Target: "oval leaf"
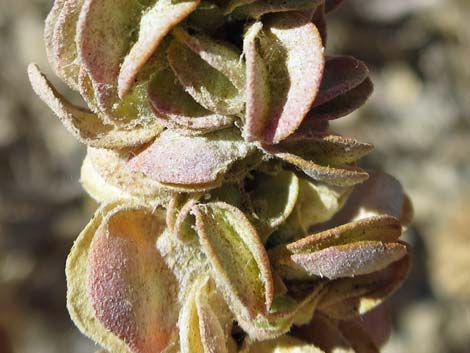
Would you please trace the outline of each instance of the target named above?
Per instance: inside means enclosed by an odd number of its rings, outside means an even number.
[[[322,43],[316,27],[301,14],[294,12],[274,16],[265,24],[263,28],[253,32],[249,31],[244,44],[247,63],[247,99],[245,137],[248,141],[260,140],[270,143],[276,143],[284,139],[295,131],[299,127],[315,98],[320,85],[324,62]],[[265,64],[266,70],[262,69]]]
[[[255,230],[248,220],[241,211],[234,207],[224,203],[218,202],[198,206],[193,209],[196,219],[196,224],[201,244],[210,262],[215,273],[215,281],[226,298],[234,314],[246,320],[254,319],[260,314],[266,313],[270,308],[273,298],[273,282],[268,258],[263,246]]]

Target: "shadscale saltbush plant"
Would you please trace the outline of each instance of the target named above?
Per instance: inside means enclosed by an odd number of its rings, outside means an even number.
[[[321,352],[378,352],[377,333],[365,329],[366,313],[380,305],[405,279],[410,265],[407,245],[399,240],[403,227],[410,219],[412,208],[398,181],[383,173],[366,171],[355,165],[373,146],[329,132],[329,121],[349,114],[365,102],[373,90],[366,65],[353,57],[325,55],[327,16],[341,1],[313,0],[56,0],[46,21],[45,40],[49,61],[56,74],[72,89],[79,92],[89,108],[77,107],[61,95],[33,63],[28,70],[34,92],[52,109],[72,135],[88,147],[80,179],[87,192],[102,205],[76,241],[66,263],[68,311],[78,328],[110,353]]]

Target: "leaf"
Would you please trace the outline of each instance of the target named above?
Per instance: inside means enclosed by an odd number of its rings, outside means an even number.
[[[233,122],[233,118],[229,116],[213,113],[207,110],[197,103],[183,88],[177,81],[177,79],[171,69],[167,68],[156,73],[153,77],[149,85],[149,96],[150,102],[156,114],[168,128],[179,128],[183,130],[196,131],[205,133],[224,128],[230,126]]]
[[[65,4],[66,0],[54,0],[53,5],[45,21],[44,34],[44,40],[47,58],[47,60],[56,74],[59,70],[56,63],[54,55],[54,45],[55,43],[54,38],[54,34],[55,28],[59,18],[61,12]]]
[[[251,320],[268,311],[272,303],[273,297],[273,282],[268,258],[263,246],[255,230],[243,213],[235,207],[219,202],[196,206],[193,210],[196,220],[196,225],[202,247],[212,266],[215,276],[215,282],[227,301],[233,313],[244,320]]]
[[[181,312],[179,321],[180,333],[180,345],[182,353],[229,353],[226,342],[227,336],[222,324],[208,299],[209,293],[207,279],[196,283]]]
[[[365,241],[396,242],[401,234],[401,226],[399,221],[393,217],[384,215],[373,217],[363,219],[325,230],[325,231],[310,235],[286,246],[288,250],[295,254],[313,252],[325,249],[332,246],[349,244],[354,242]]]
[[[345,187],[343,186],[350,186],[367,180],[368,176],[367,172],[357,167],[349,165],[324,166],[313,161],[306,160],[301,157],[291,153],[285,152],[276,152],[272,154],[278,158],[291,164],[299,168],[310,177],[315,180],[324,182],[330,185]]]
[[[255,24],[247,33],[245,38],[244,49],[247,62],[246,122],[244,135],[247,141],[254,141],[258,140],[270,143],[277,143],[293,133],[301,124],[316,96],[320,85],[324,62],[322,43],[317,30],[303,15],[294,12],[271,16],[263,25]]]
[[[285,153],[294,155],[308,161],[323,165],[336,165],[346,163],[353,163],[369,153],[373,147],[371,144],[359,142],[357,140],[327,133],[316,133],[318,134],[305,135],[303,134],[293,135],[278,144],[273,146],[263,145],[264,149],[273,154]]]
[[[81,142],[91,147],[106,148],[121,148],[139,145],[148,141],[160,133],[161,129],[158,125],[135,127],[132,131],[122,130],[111,125],[106,125],[100,117],[88,111],[73,105],[69,102],[58,92],[41,72],[36,65],[30,64],[28,68],[28,73],[31,84],[35,92],[53,111],[69,132]]]
[[[132,172],[126,164],[128,158],[127,155],[111,150],[88,148],[86,157],[83,164],[81,178],[81,182],[86,191],[99,202],[104,202],[112,200],[116,197],[119,198],[133,198],[150,205],[163,205],[169,202],[171,195],[171,190],[165,186],[138,173]],[[98,185],[103,185],[99,189]]]
[[[398,243],[384,243],[377,241],[361,241],[343,245],[339,245],[308,253],[303,253],[291,255],[292,261],[303,269],[308,276],[314,276],[325,277],[329,279],[334,279],[344,277],[352,277],[370,273],[381,270],[390,264],[402,258],[407,252],[406,247]]]
[[[212,188],[220,184],[225,174],[234,162],[247,156],[254,151],[254,147],[249,146],[242,141],[235,130],[225,130],[202,136],[191,137],[179,135],[167,129],[149,146],[131,158],[127,164],[132,171],[139,172],[149,178],[158,182],[170,185],[183,186],[196,189],[205,189]]]
[[[282,170],[274,175],[270,175],[262,173],[256,174],[253,183],[253,192],[250,194],[252,205],[256,214],[262,222],[272,229],[282,224],[292,212],[296,204],[299,193],[299,178],[293,172]]]
[[[330,12],[337,8],[343,1],[344,0],[325,0],[326,10],[326,12]]]
[[[326,119],[330,120],[343,117],[351,113],[361,107],[367,100],[373,92],[373,85],[371,80],[368,77],[363,83],[351,90],[321,105],[317,106],[310,110],[307,116],[306,121],[307,125],[309,120],[314,119]]]
[[[118,91],[121,98],[127,93],[132,85],[133,85],[139,71],[150,58],[164,38],[174,27],[185,19],[189,14],[195,10],[200,2],[199,0],[187,0],[172,2],[161,0],[157,0],[154,6],[145,12],[141,18],[140,23],[139,36],[137,41],[133,46],[127,56],[125,57],[120,70],[118,80]]]
[[[334,99],[357,87],[367,79],[369,72],[365,64],[361,61],[349,56],[334,56],[332,57],[327,57],[324,70],[320,89],[312,107],[318,106]]]
[[[76,27],[81,9],[85,0],[66,0],[58,16],[53,29],[50,47],[51,51],[51,57],[56,74],[63,80],[73,89],[77,89],[78,76],[80,67],[77,58],[77,52],[75,39],[76,31]]]
[[[175,331],[177,316],[175,304],[169,291],[178,284],[163,261],[161,256],[152,244],[164,228],[163,212],[153,213],[139,206],[114,204],[102,207],[78,238],[67,260],[66,270],[68,290],[67,297],[67,305],[73,321],[82,331],[109,351],[118,353],[159,351],[166,347]],[[151,314],[159,311],[157,316]],[[138,257],[133,255],[139,253]]]
[[[384,269],[380,271],[365,275],[358,276],[354,278],[346,278],[337,280],[332,282],[327,285],[327,292],[320,301],[319,306],[319,310],[326,313],[330,317],[341,319],[350,319],[366,313],[381,304],[399,288],[408,275],[410,267],[410,259],[408,254],[402,259],[391,264]]]
[[[216,69],[187,46],[178,40],[173,40],[167,52],[169,64],[180,83],[193,98],[196,101],[206,109],[215,113],[226,115],[233,115],[241,112],[244,104],[241,93],[230,79],[222,72]],[[211,57],[215,62],[216,58]]]

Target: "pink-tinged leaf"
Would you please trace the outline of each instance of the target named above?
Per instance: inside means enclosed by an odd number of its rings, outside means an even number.
[[[325,0],[325,6],[326,12],[330,12],[337,8],[344,0]]]
[[[169,130],[164,131],[153,143],[128,161],[128,165],[131,170],[142,173],[150,179],[167,184],[194,187],[212,188],[220,184],[225,174],[236,161],[244,158],[254,151],[254,147],[243,143],[236,130],[225,130],[202,136],[196,136],[192,137],[179,135]]]
[[[171,43],[167,53],[169,63],[180,83],[189,94],[202,106],[212,112],[225,115],[232,115],[240,113],[242,111],[244,104],[242,93],[223,72],[216,69],[203,59],[186,45],[175,39]]]
[[[227,341],[228,341],[227,333],[223,326],[222,322],[223,318],[217,315],[220,308],[215,306],[220,303],[211,301],[212,292],[211,294],[209,287],[210,282],[206,279],[196,282],[181,311],[179,320],[180,336],[180,348],[182,353],[228,353]]]
[[[329,165],[333,166],[346,163],[353,163],[369,153],[373,147],[371,144],[363,143],[353,139],[326,133],[315,133],[311,134],[295,134],[276,145],[263,145],[264,149],[275,155],[278,153],[286,153],[294,155],[303,159],[309,161],[322,165]]]
[[[171,197],[174,190],[146,177],[141,173],[134,172],[127,165],[128,158],[132,151],[120,151],[105,149],[100,149],[88,148],[86,157],[81,170],[81,182],[86,191],[99,202],[107,202],[112,193],[119,195],[118,199],[137,199],[148,205],[167,205]],[[104,186],[98,189],[98,185]]]
[[[364,105],[367,100],[373,92],[373,85],[371,80],[368,78],[358,86],[342,95],[321,105],[317,106],[310,110],[305,121],[308,125],[308,121],[312,119],[326,119],[331,120],[343,117],[351,113]]]
[[[177,315],[178,307],[174,293],[178,286],[177,280],[166,264],[162,256],[155,247],[155,241],[165,229],[164,214],[160,209],[158,213],[151,209],[122,207],[107,216],[97,230],[90,246],[87,271],[87,289],[96,317],[104,327],[126,343],[132,352],[139,353],[161,352],[166,348],[177,331]]]
[[[401,185],[395,178],[382,172],[370,171],[370,179],[362,184],[355,186],[348,200],[342,210],[336,214],[334,218],[329,222],[322,226],[322,229],[327,229],[356,220],[377,216],[389,215],[401,221],[404,216],[408,222],[411,215],[406,206],[405,196]]]
[[[257,37],[262,29],[262,22],[257,22],[250,27],[245,35],[243,47],[246,60],[247,79],[246,98],[246,118],[244,130],[244,136],[247,141],[255,141],[262,135],[264,127],[268,123],[267,119],[269,114],[270,90],[268,83],[268,72],[261,56],[258,51]]]
[[[97,95],[99,101],[108,96],[116,96],[116,86],[121,63],[127,51],[132,40],[132,31],[137,27],[142,9],[134,0],[85,0],[80,16],[77,28],[77,40],[79,59],[89,75]]]
[[[44,35],[44,39],[47,58],[49,63],[53,69],[57,74],[58,68],[54,56],[54,33],[56,25],[63,7],[65,4],[66,0],[55,0],[52,8],[47,17],[45,21]]]
[[[215,281],[220,290],[228,301],[228,305],[236,316],[246,320],[251,320],[268,312],[271,306],[273,298],[273,282],[268,257],[256,231],[244,214],[237,208],[221,202],[216,202],[198,206],[193,209],[196,220],[197,230],[202,247],[212,266]]]
[[[286,246],[288,250],[295,254],[318,251],[333,246],[342,245],[359,241],[369,241],[396,242],[401,234],[401,226],[399,220],[393,217],[384,215],[363,219],[325,230],[325,231],[310,235]]]
[[[337,56],[335,57],[328,57],[326,61],[322,81],[319,92],[312,107],[316,107],[350,91],[358,86],[367,79],[369,72],[365,64],[362,62],[352,57],[346,56]]]
[[[173,33],[176,38],[183,43],[203,60],[213,68],[224,74],[239,91],[243,91],[245,88],[245,68],[239,50],[231,44],[214,40],[209,37],[201,35],[190,35],[180,28],[176,28]]]
[[[410,257],[407,255],[400,260],[392,263],[384,269],[380,271],[365,275],[357,276],[353,278],[345,278],[334,281],[327,284],[327,292],[320,301],[319,309],[324,312],[330,317],[344,320],[353,318],[368,312],[382,303],[399,288],[408,275],[410,268]]]
[[[242,4],[235,9],[234,10],[232,15],[236,18],[243,18],[250,17],[248,18],[258,19],[262,16],[269,13],[285,12],[290,11],[298,11],[313,10],[320,4],[321,0],[272,0],[268,1],[262,0],[258,0],[247,4]]]
[[[187,93],[179,83],[171,70],[167,68],[155,74],[152,79],[149,85],[149,96],[150,102],[156,114],[166,127],[197,132],[208,132],[224,128],[230,126],[233,122],[233,118],[229,116],[212,113],[201,106]]]
[[[312,353],[326,353],[314,345],[296,338],[289,335],[285,335],[278,338],[270,340],[257,341],[253,341],[245,342],[244,344],[246,347],[241,351],[244,353]],[[248,341],[249,339],[245,340]]]
[[[292,261],[303,269],[310,276],[325,277],[329,279],[335,279],[345,277],[352,277],[366,274],[382,270],[390,264],[400,259],[406,255],[406,247],[398,243],[384,243],[376,241],[361,241],[349,244],[333,246],[328,248],[310,253],[295,254],[291,256]]]
[[[84,0],[66,0],[55,25],[53,33],[52,54],[55,68],[58,76],[67,83],[67,85],[73,89],[78,89],[78,77],[80,68],[78,59],[77,58],[77,51],[75,38],[76,34],[76,29],[79,16]]]
[[[92,147],[105,148],[121,148],[139,145],[148,141],[160,133],[161,129],[157,125],[151,126],[137,127],[131,131],[121,130],[111,125],[106,125],[100,117],[86,110],[75,106],[66,100],[63,96],[59,94],[45,76],[41,73],[36,65],[32,64],[28,67],[28,73],[31,84],[35,92],[52,110],[70,133],[81,142]]]
[[[278,158],[301,169],[308,176],[315,180],[324,182],[330,185],[341,186],[350,186],[367,180],[368,176],[367,172],[366,172],[360,168],[348,164],[331,166],[318,164],[313,161],[306,160],[300,156],[286,152],[274,152],[273,155]]]
[[[258,25],[257,31],[249,31],[245,40],[245,54],[247,61],[247,85],[245,138],[249,141],[259,140],[269,143],[277,143],[293,133],[302,122],[315,98],[319,88],[324,64],[323,48],[319,34],[316,28],[307,17],[299,13],[294,12],[271,16],[261,30]]]
[[[152,8],[145,12],[141,19],[138,39],[131,49],[129,53],[125,58],[120,70],[118,80],[118,91],[121,98],[127,93],[134,83],[138,73],[156,50],[163,39],[170,31],[196,9],[200,1],[198,0],[187,0],[172,3],[160,0],[158,0]]]

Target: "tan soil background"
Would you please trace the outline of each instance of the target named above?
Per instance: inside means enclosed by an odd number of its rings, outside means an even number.
[[[333,123],[333,129],[349,136],[373,143],[377,149],[363,161],[363,167],[383,169],[396,176],[405,186],[415,205],[415,220],[405,236],[414,248],[414,267],[410,278],[391,302],[394,333],[384,349],[385,353],[470,353],[470,0],[346,0],[346,4],[330,16],[329,53],[352,54],[370,65],[376,90],[367,106],[343,121]],[[42,41],[43,21],[52,4],[50,0],[0,0],[0,353],[91,353],[97,348],[76,330],[68,317],[65,306],[65,259],[74,239],[93,213],[95,205],[86,198],[78,183],[80,162],[85,151],[62,127],[52,114],[33,94],[26,77],[26,65],[33,60],[50,75]]]

